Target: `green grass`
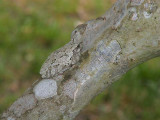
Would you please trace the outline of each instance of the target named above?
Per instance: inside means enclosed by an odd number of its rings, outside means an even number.
[[[23,93],[25,89],[29,87],[38,77],[40,68],[43,63],[49,54],[53,51],[57,49],[65,44],[70,40],[70,36],[77,22],[84,22],[90,19],[96,18],[105,12],[111,5],[111,0],[49,0],[44,1],[42,0],[17,0],[13,1],[5,0],[0,0],[0,113],[6,109],[15,99]],[[160,117],[160,112],[159,110],[160,104],[159,100],[160,96],[160,80],[160,58],[156,58],[133,69],[123,76],[122,79],[116,82],[108,89],[94,99],[91,104],[87,106],[85,110],[83,110],[79,117],[82,120],[142,120],[158,120]]]

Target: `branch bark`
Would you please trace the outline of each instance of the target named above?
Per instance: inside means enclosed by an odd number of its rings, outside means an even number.
[[[8,108],[8,110],[1,115],[1,120],[69,120],[74,119],[77,114],[98,94],[108,87],[112,83],[117,80],[130,69],[145,61],[155,57],[160,56],[160,0],[118,0],[109,11],[102,16],[94,20],[89,21],[84,24],[77,26],[72,33],[70,42],[50,55],[43,65],[40,71],[41,77],[16,101]]]

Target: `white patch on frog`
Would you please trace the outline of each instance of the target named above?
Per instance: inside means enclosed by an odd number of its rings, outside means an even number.
[[[153,15],[149,13],[145,11],[144,10],[143,14],[146,19],[150,18],[150,17]]]
[[[57,84],[55,80],[51,79],[45,79],[41,81],[35,86],[33,92],[34,90],[35,96],[38,100],[45,99],[52,97],[56,95],[57,95]]]
[[[67,82],[64,84],[64,94],[68,96],[72,99],[74,98],[74,93],[76,90],[77,86],[75,81],[71,80]]]
[[[136,12],[137,11],[135,7],[131,7],[130,9],[129,7],[129,12]]]
[[[132,15],[131,20],[136,21],[138,19],[138,15],[137,10],[135,7],[131,7],[130,9],[129,7],[129,13]]]
[[[138,15],[135,11],[135,13],[133,13],[133,15],[131,19],[131,20],[135,21],[138,20]]]
[[[9,111],[13,112],[17,117],[19,117],[23,114],[28,110],[33,109],[36,105],[37,101],[33,94],[30,94],[19,98],[16,102],[13,103],[9,109]]]

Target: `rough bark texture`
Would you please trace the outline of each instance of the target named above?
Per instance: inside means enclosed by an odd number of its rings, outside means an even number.
[[[118,0],[112,8],[101,17],[87,22],[75,28],[71,36],[71,41],[63,47],[51,54],[45,62],[40,71],[41,76],[39,80],[34,83],[24,94],[24,95],[14,102],[8,110],[2,114],[1,119],[6,120],[69,120],[73,119],[95,96],[101,92],[112,83],[117,80],[130,69],[143,62],[160,55],[160,0]]]

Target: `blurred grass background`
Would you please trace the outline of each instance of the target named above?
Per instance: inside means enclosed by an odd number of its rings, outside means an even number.
[[[40,68],[43,63],[49,54],[53,51],[67,43],[70,39],[71,33],[76,26],[77,25],[91,19],[94,19],[104,13],[117,0],[0,0],[0,113],[13,103],[24,91],[26,89],[38,78]],[[138,66],[123,76],[123,78],[115,83],[108,89],[94,99],[81,113],[75,120],[160,120],[160,83],[160,58],[156,58]]]

